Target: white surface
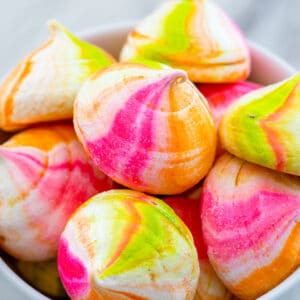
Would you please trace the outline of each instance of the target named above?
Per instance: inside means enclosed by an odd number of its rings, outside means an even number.
[[[254,66],[252,76],[253,80],[257,80],[261,83],[266,83],[283,79],[293,71],[287,64],[267,51],[256,47],[252,48],[251,54]],[[10,270],[0,259],[0,287],[1,291],[0,298],[2,300],[42,300],[47,299],[43,296],[38,294],[37,292],[27,285]],[[93,42],[105,47],[110,52],[117,55],[125,37],[126,33],[130,29],[130,24],[122,26],[114,26],[111,28],[102,28],[94,30],[84,36]],[[282,300],[286,299],[293,300],[298,300],[298,296],[300,292],[296,287],[300,288],[299,282],[300,272],[298,269],[297,273],[290,277],[269,294],[259,299],[262,300]],[[260,72],[256,72],[259,68]]]

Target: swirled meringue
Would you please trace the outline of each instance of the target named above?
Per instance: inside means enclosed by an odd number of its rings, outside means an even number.
[[[31,124],[48,121],[52,121],[72,118],[73,112],[73,104],[77,93],[83,83],[88,77],[101,68],[112,64],[114,60],[111,56],[102,50],[90,44],[79,39],[66,30],[62,25],[55,21],[49,22],[50,38],[46,43],[25,57],[0,85],[0,128],[7,130],[14,130],[27,127]]]
[[[230,106],[224,115],[220,127],[220,134],[221,142],[225,149],[236,156],[247,161],[290,174],[300,175],[300,141],[299,137],[300,127],[300,72],[293,76],[279,83],[265,87],[253,92],[249,93]]]
[[[216,130],[205,99],[191,82],[187,80],[185,72],[178,70],[156,70],[137,64],[116,64],[96,74],[84,84],[75,102],[74,119],[75,129],[80,140],[95,163],[104,173],[119,183],[136,190],[157,194],[176,194],[184,191],[192,187],[206,175],[213,163],[216,145]]]
[[[224,154],[217,162],[210,172],[204,183],[201,203],[203,233],[210,261],[219,276],[228,288],[240,299],[255,299],[273,288],[292,273],[300,264],[300,179],[296,177],[271,170],[243,161],[228,154]]]
[[[72,125],[61,124],[55,125],[42,126],[26,130],[14,136],[0,147],[0,247],[15,258],[30,261],[40,261],[55,258],[60,235],[69,217],[79,205],[98,192],[110,189],[112,185],[111,180],[95,168],[88,158],[76,137]]]
[[[240,31],[230,18],[218,7],[211,0],[173,0],[165,2],[156,10],[136,27],[129,35],[120,57],[122,61],[145,59],[157,61],[186,71],[190,79],[195,82],[234,82],[246,79],[250,70],[250,58],[247,44]]]
[[[197,254],[191,234],[186,226],[164,202],[136,191],[122,190],[112,190],[95,196],[81,206],[75,213],[68,222],[61,238],[58,255],[58,267],[60,276],[67,293],[73,300],[102,299],[113,299],[117,300],[142,299],[156,300],[167,299],[179,299],[193,300],[199,275],[199,268]]]

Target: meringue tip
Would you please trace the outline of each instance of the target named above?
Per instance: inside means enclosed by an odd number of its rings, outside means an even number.
[[[180,69],[175,69],[171,70],[171,71],[174,77],[174,81],[179,84],[182,83],[186,82],[188,80],[188,76],[187,72],[184,71]]]
[[[300,71],[296,71],[290,78],[293,78],[300,81]]]
[[[49,20],[48,20],[47,24],[50,34],[53,35],[57,32],[60,32],[69,33],[69,32],[60,22],[55,19],[51,19]]]

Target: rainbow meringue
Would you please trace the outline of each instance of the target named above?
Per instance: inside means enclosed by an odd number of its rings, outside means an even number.
[[[228,300],[232,299],[232,295],[223,284],[216,274],[209,261],[207,254],[207,249],[204,243],[203,239],[201,219],[199,214],[200,208],[200,196],[203,188],[200,186],[187,193],[162,199],[175,211],[175,212],[187,226],[193,235],[195,246],[197,250],[200,270],[200,274],[196,294],[194,300]]]
[[[190,188],[200,181],[208,172],[214,160],[216,144],[216,129],[206,101],[196,88],[186,77],[185,71],[177,70],[155,70],[139,64],[116,64],[96,74],[86,82],[79,93],[74,106],[74,123],[77,135],[95,164],[107,175],[117,182],[133,189],[154,194],[175,194],[180,193]]]
[[[220,134],[222,146],[231,153],[247,161],[290,174],[300,175],[300,141],[299,137],[300,127],[300,72],[289,78],[276,84],[268,86],[247,94],[234,103],[225,113],[220,126]]]
[[[121,53],[120,60],[124,61],[144,59],[157,61],[186,71],[190,79],[195,82],[234,82],[246,79],[250,71],[250,59],[249,50],[245,40],[240,31],[230,18],[218,7],[212,1],[206,0],[173,0],[165,2],[132,31],[129,35]]]
[[[166,204],[162,201],[139,192],[127,190],[113,190],[96,195],[79,208],[68,222],[61,238],[58,254],[58,269],[63,284],[68,294],[72,300],[103,299],[119,300],[140,299],[158,300],[165,299],[181,299],[192,300],[195,294],[199,273],[197,254],[191,234],[186,226]]]
[[[0,147],[0,247],[15,258],[28,261],[40,261],[50,259],[56,256],[57,248],[60,235],[69,217],[78,206],[90,197],[98,192],[110,189],[112,185],[112,181],[94,167],[86,155],[75,134],[71,124],[54,125],[42,126],[26,130],[14,136]]]
[[[41,122],[68,119],[72,118],[73,112],[73,105],[76,95],[82,84],[88,77],[101,68],[112,64],[114,60],[111,56],[102,50],[90,44],[80,40],[69,32],[61,25],[55,21],[49,22],[50,39],[43,45],[27,56],[6,78],[0,85],[0,128],[9,131],[27,127],[31,124]]]
[[[240,299],[255,299],[276,286],[300,266],[300,178],[277,172],[243,161],[228,154],[224,154],[217,162],[206,179],[203,188],[201,208],[202,225],[204,237],[210,261],[219,276],[228,288]]]

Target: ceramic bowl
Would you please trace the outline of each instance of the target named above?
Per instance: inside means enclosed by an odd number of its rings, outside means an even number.
[[[271,52],[250,41],[250,46],[252,61],[252,72],[250,78],[252,81],[263,84],[270,84],[281,80],[291,75],[295,70],[284,61]],[[118,24],[103,26],[82,32],[79,37],[102,47],[112,54],[117,57],[129,31],[130,31],[136,22],[128,22]],[[43,300],[50,299],[37,291],[24,281],[0,258],[0,286],[1,294],[5,293],[5,299],[24,300]],[[287,279],[271,291],[259,298],[259,300],[280,300],[284,299],[295,300],[300,300],[300,268]]]

